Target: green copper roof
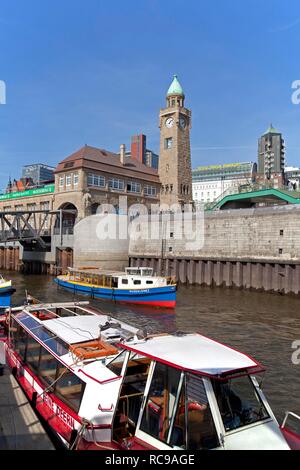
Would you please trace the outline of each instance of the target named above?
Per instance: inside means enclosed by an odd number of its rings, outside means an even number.
[[[184,93],[182,88],[177,78],[177,74],[176,76],[175,74],[172,82],[168,90],[167,95],[167,96],[172,95],[180,95],[184,96]]]
[[[272,133],[279,134],[280,132],[276,129],[274,128],[272,124],[270,124],[270,126],[266,132],[265,131],[264,135],[267,134]]]

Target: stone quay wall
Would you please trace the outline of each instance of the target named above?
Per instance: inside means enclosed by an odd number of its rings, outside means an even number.
[[[130,241],[129,254],[131,265],[152,266],[157,273],[162,272],[166,275],[173,275],[181,283],[195,284],[211,286],[223,286],[262,290],[284,293],[300,294],[300,206],[287,205],[259,208],[209,212],[205,213],[203,223],[203,246],[193,250],[187,249],[187,239],[174,239],[175,224],[171,222],[166,228],[161,228],[161,233],[165,235],[165,243],[160,236],[157,240],[144,239],[143,234],[146,224],[141,220],[140,227],[141,233],[140,237]],[[163,221],[155,222],[162,225]]]

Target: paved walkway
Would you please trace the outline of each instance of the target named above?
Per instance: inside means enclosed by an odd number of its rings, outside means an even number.
[[[7,367],[4,367],[4,376],[0,376],[0,450],[31,450],[35,449],[44,450],[54,450],[54,446],[39,421],[24,393],[10,372]]]

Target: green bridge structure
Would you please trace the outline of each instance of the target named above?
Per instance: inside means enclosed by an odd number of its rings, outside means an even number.
[[[220,210],[237,209],[257,207],[259,205],[270,206],[274,205],[295,204],[300,204],[300,192],[281,189],[269,188],[271,189],[264,189],[237,193],[228,195],[207,207],[205,209],[209,211],[216,210]]]

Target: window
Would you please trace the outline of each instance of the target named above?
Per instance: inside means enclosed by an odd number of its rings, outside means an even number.
[[[118,376],[120,376],[122,371],[124,360],[126,356],[127,350],[123,351],[119,354],[106,365],[107,368],[111,371]]]
[[[101,175],[97,175],[92,173],[89,173],[88,176],[88,185],[91,186],[101,187],[105,187],[105,177]]]
[[[72,168],[74,166],[74,162],[68,162],[64,164],[64,168]]]
[[[141,280],[134,280],[133,284],[134,282],[134,285],[140,285],[141,284]]]
[[[77,413],[78,413],[80,406],[81,401],[85,386],[85,383],[83,382],[75,375],[70,371],[64,367],[59,367],[58,370],[57,377],[60,377],[55,386],[55,392],[59,399],[72,409]]]
[[[29,335],[28,336],[27,348],[26,357],[26,362],[29,367],[34,373],[38,373],[39,362],[39,358],[41,346],[34,338]]]
[[[130,192],[140,193],[141,191],[141,187],[140,183],[134,182],[130,182],[128,183],[127,184],[127,191]]]
[[[226,431],[230,431],[268,418],[269,416],[258,394],[250,377],[248,376],[230,379],[227,382],[213,381],[213,386],[216,397],[223,422]]]
[[[25,360],[27,341],[28,334],[27,333],[15,320],[13,320],[12,327],[12,342],[15,350],[23,360]]]
[[[113,425],[113,440],[120,441],[135,434],[135,430],[141,407],[145,387],[149,371],[149,368],[151,360],[149,358],[141,357],[134,353],[130,353],[126,370],[121,388],[120,394]]]
[[[78,185],[79,177],[78,173],[74,173],[74,178],[73,183],[74,181],[74,186],[77,186]]]
[[[169,149],[172,148],[172,137],[168,138],[166,138],[165,141],[165,149]]]
[[[122,284],[128,284],[128,279],[122,279]]]
[[[173,413],[175,401],[177,394],[181,371],[160,363],[156,363],[148,395],[143,413],[140,429],[150,435],[166,443]]]
[[[109,181],[109,188],[113,190],[123,191],[124,189],[124,182],[125,181],[114,178],[111,178]]]
[[[55,381],[58,362],[45,348],[41,347],[40,361],[39,368],[39,376],[42,382],[43,382],[48,386],[52,384]]]
[[[61,189],[64,185],[64,180],[65,180],[64,176],[60,176],[59,179],[59,186]]]
[[[40,209],[43,210],[49,210],[50,206],[49,201],[45,201],[47,202],[41,202],[40,205]]]
[[[147,185],[144,188],[144,194],[150,196],[156,196],[157,190],[156,192],[156,187],[151,186]]]
[[[67,174],[66,177],[66,186],[69,186],[67,187],[71,186],[72,180],[72,174]]]

